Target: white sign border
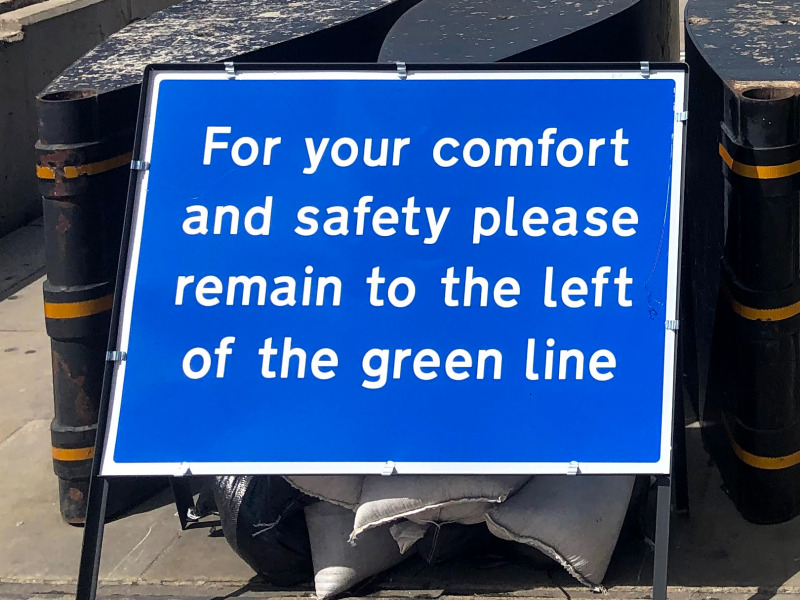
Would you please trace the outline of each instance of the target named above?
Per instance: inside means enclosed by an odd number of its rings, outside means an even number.
[[[635,474],[668,475],[671,469],[673,413],[676,384],[677,330],[666,328],[660,459],[655,463],[551,462],[293,462],[207,462],[117,463],[114,458],[126,361],[114,363],[100,476],[162,476],[242,474],[254,475],[347,474],[384,474],[388,467],[396,474],[561,474],[575,474],[576,465],[580,474]],[[620,80],[640,79],[646,75],[633,68],[538,70],[534,67],[528,69],[435,69],[415,70],[411,68],[404,74],[390,70],[376,71],[353,68],[324,70],[245,70],[236,74],[236,80],[396,80],[400,78],[412,80]],[[652,69],[647,76],[650,80],[674,80],[676,93],[672,153],[667,296],[665,321],[678,321],[681,228],[683,204],[683,171],[686,121],[677,117],[687,109],[687,75],[684,68],[669,67]],[[127,353],[149,174],[145,169],[139,173],[133,200],[132,217],[123,291],[119,306],[120,322],[115,349]],[[139,160],[150,163],[160,83],[170,80],[229,80],[225,70],[149,70]]]

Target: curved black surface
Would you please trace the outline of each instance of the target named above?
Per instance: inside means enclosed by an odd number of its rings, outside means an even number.
[[[674,18],[674,4],[667,0],[606,0],[588,1],[515,0],[423,0],[400,18],[387,37],[380,54],[379,61],[436,62],[491,62],[507,60],[564,61],[629,61],[670,59],[669,47],[675,27],[668,27]]]
[[[724,119],[725,97],[733,88],[742,89],[773,84],[800,88],[800,4],[796,2],[746,2],[742,0],[689,0],[685,11],[686,59],[691,68],[684,215],[685,288],[692,290],[687,308],[694,313],[693,343],[696,347],[697,380],[691,393],[696,407],[705,396],[710,357],[712,333],[720,279],[720,261],[723,251],[725,225],[722,166],[718,151],[720,136],[720,122]]]
[[[338,62],[375,61],[386,33],[397,18],[417,0],[230,0],[185,0],[178,4],[128,26],[99,45],[67,69],[44,90],[43,94],[78,89],[96,89],[99,95],[140,83],[145,65],[157,63],[220,62],[224,60],[310,62]]]
[[[775,2],[746,2],[739,0],[690,0],[686,8],[685,18],[687,38],[705,61],[724,81],[800,81],[800,3],[795,1]]]

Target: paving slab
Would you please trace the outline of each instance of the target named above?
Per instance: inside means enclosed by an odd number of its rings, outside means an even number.
[[[56,582],[74,582],[77,574],[83,529],[65,524],[61,519],[57,501],[57,482],[51,468],[49,420],[32,420],[0,444],[0,481],[3,481],[4,501],[0,507],[0,582],[29,583]],[[178,537],[179,525],[171,497],[167,492],[154,502],[152,509],[110,523],[107,527],[107,542],[104,548],[101,575],[107,582],[137,582],[149,566]]]
[[[43,239],[42,219],[38,219],[26,226],[22,227],[7,235],[0,238],[0,301],[44,274],[45,262]],[[0,319],[0,325],[4,322]]]
[[[724,491],[720,473],[702,447],[699,427],[687,430],[687,441],[690,459],[690,488],[691,502],[689,518],[675,518],[670,583],[683,586],[745,587],[757,587],[800,590],[800,517],[779,525],[757,525],[744,521]]]
[[[33,333],[46,337],[43,309],[43,287],[44,277],[38,276],[36,280],[27,284],[21,289],[7,296],[0,303],[0,331],[7,331]],[[0,270],[0,279],[6,271]]]
[[[251,568],[233,552],[222,534],[221,529],[199,527],[180,532],[175,540],[159,557],[144,574],[144,579],[149,583],[182,583],[191,582],[202,584],[207,582],[232,583],[239,586],[247,584],[255,574]]]
[[[44,330],[41,287],[43,281],[39,280],[0,302],[0,393],[4,397],[0,408],[0,443],[27,422],[36,419],[50,419],[53,413],[52,376],[50,361],[50,342]]]

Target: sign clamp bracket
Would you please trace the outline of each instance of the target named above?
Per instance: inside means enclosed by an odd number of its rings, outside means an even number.
[[[408,74],[407,67],[405,62],[396,62],[397,72],[398,76],[403,80],[407,79]]]
[[[113,350],[115,351],[110,351],[106,352],[106,362],[117,363],[123,362],[127,360],[127,352],[123,351]]]
[[[651,73],[650,65],[649,61],[642,61],[640,64],[640,72],[642,77],[646,79],[650,77]]]

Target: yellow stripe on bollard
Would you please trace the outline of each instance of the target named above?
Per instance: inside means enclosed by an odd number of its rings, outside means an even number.
[[[731,297],[730,300],[731,306],[734,312],[745,319],[756,321],[778,321],[788,319],[800,314],[800,301],[787,306],[773,309],[758,309],[746,306],[740,303]]]
[[[743,449],[735,440],[726,417],[723,420],[728,439],[736,456],[744,463],[755,468],[765,470],[780,470],[792,467],[800,464],[800,451],[781,457],[764,457],[753,454]]]
[[[73,461],[79,461],[91,459],[94,457],[94,447],[89,447],[70,449],[52,447],[52,453],[53,459],[66,462]]]
[[[100,174],[126,165],[130,163],[132,158],[132,152],[124,154],[101,161],[84,165],[74,166],[63,166],[63,171],[65,179],[74,179],[84,175],[90,176]],[[56,171],[54,168],[43,165],[36,165],[37,178],[41,179],[50,180],[55,180]]]
[[[99,298],[80,302],[62,303],[44,303],[44,312],[46,318],[57,319],[66,319],[86,317],[102,313],[112,309],[113,303],[113,293]]]
[[[719,147],[719,153],[726,165],[735,173],[746,178],[759,179],[777,179],[792,176],[800,172],[800,160],[780,165],[769,166],[753,165],[748,165],[735,161],[730,154],[720,142]]]

